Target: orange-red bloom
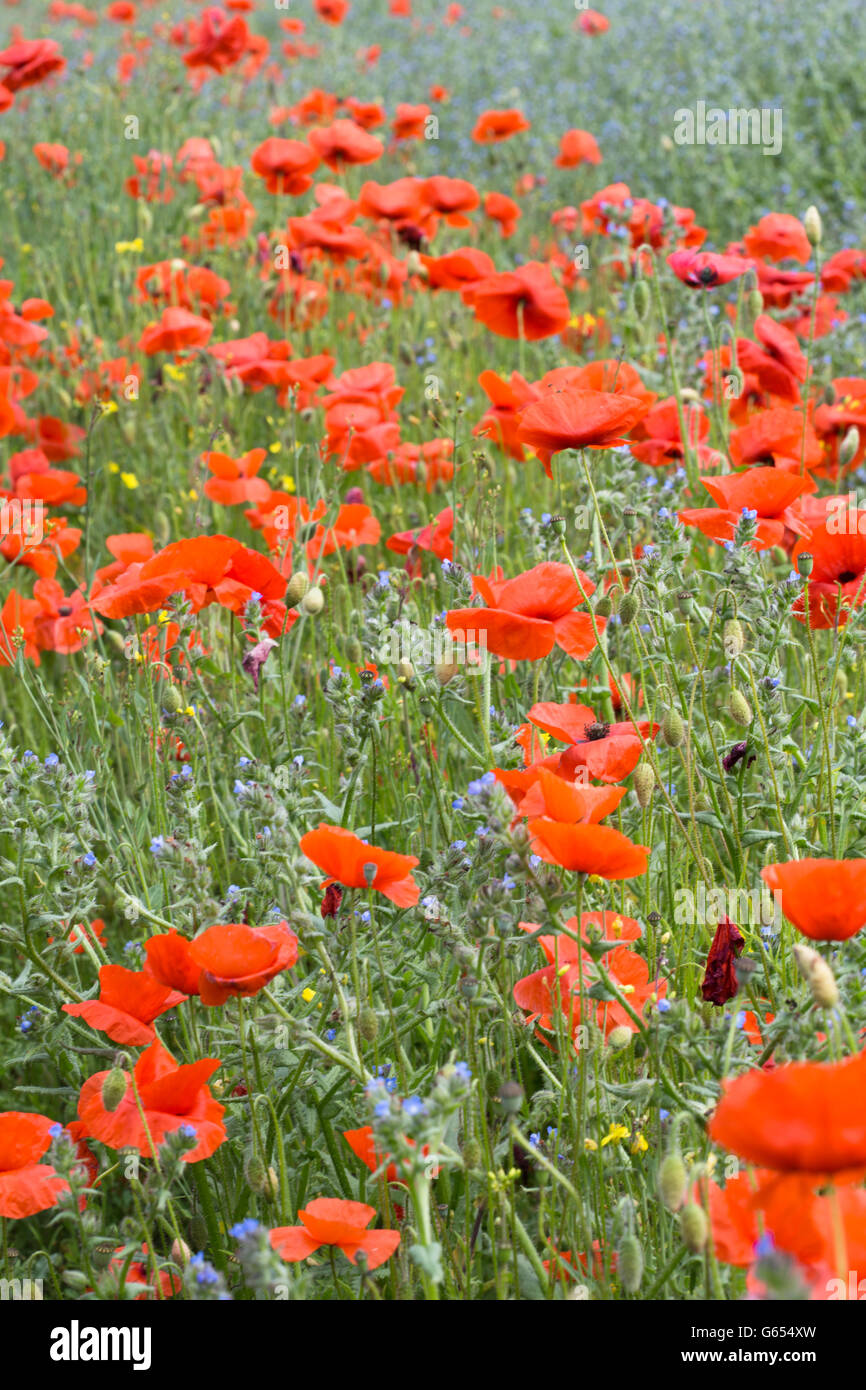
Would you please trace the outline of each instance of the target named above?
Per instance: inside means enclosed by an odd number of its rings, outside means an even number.
[[[542,563],[508,581],[474,576],[475,591],[484,599],[486,607],[451,610],[446,617],[446,625],[451,632],[485,632],[488,649],[503,658],[514,660],[538,660],[546,656],[556,644],[575,659],[584,660],[597,644],[589,614],[575,612],[577,605],[594,592],[594,585],[587,575],[578,571],[583,594],[569,566],[553,562]]]
[[[168,988],[148,973],[132,971],[121,966],[109,964],[99,970],[100,999],[62,1005],[63,1011],[73,1016],[81,1017],[92,1027],[104,1032],[114,1041],[124,1045],[138,1046],[153,1042],[156,1036],[152,1020],[185,1001],[185,995]]]
[[[328,875],[326,885],[335,882],[349,888],[363,889],[369,887],[381,892],[399,907],[408,907],[417,903],[420,891],[410,872],[420,862],[416,857],[384,850],[366,843],[347,829],[321,822],[317,828],[301,837],[299,844],[302,853]]]
[[[812,940],[837,941],[850,939],[866,924],[866,859],[841,860],[807,858],[796,861],[771,864],[761,870],[761,876],[771,891],[781,893],[782,911],[798,930]]]
[[[201,971],[198,988],[202,1003],[211,1006],[221,1005],[232,995],[246,997],[256,994],[280,972],[295,965],[298,955],[298,939],[284,921],[254,929],[242,924],[217,924],[207,928],[188,945],[189,958]]]
[[[22,1219],[54,1206],[63,1192],[68,1190],[68,1185],[51,1166],[39,1162],[49,1148],[54,1120],[37,1113],[9,1111],[0,1113],[0,1218]]]
[[[270,1231],[270,1244],[285,1261],[292,1262],[303,1260],[323,1246],[338,1246],[352,1263],[356,1265],[359,1252],[363,1255],[367,1268],[374,1269],[389,1259],[400,1243],[400,1233],[394,1230],[365,1230],[376,1214],[375,1208],[359,1202],[340,1199],[316,1198],[298,1212],[302,1225],[277,1228]]]

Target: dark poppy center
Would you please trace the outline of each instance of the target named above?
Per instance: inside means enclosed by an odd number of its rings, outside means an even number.
[[[63,604],[58,609],[59,616],[63,617],[70,616],[73,611],[72,606]]]
[[[611,725],[606,722],[595,722],[584,725],[584,731],[588,740],[592,741],[596,741],[607,737],[610,732]]]
[[[712,265],[705,265],[699,272],[698,277],[702,284],[708,286],[714,284],[717,278],[717,271]]]
[[[837,576],[837,582],[844,584],[854,581],[858,576],[856,572],[847,570]]]

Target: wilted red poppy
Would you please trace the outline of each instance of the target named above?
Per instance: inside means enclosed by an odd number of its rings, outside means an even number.
[[[386,896],[399,907],[404,908],[417,904],[420,891],[410,872],[419,862],[416,857],[384,850],[368,844],[346,829],[321,822],[316,830],[307,833],[298,841],[301,852],[329,876],[325,884],[336,882],[348,888],[364,889],[370,887]],[[370,868],[370,879],[364,872]]]
[[[504,110],[487,110],[478,117],[472,132],[472,139],[478,143],[486,144],[501,142],[530,127],[530,123],[520,110],[511,108]]]
[[[232,995],[247,997],[256,994],[279,973],[295,964],[298,957],[298,939],[283,920],[277,924],[254,928],[241,924],[217,924],[209,927],[189,943],[189,957],[200,969],[199,992],[203,1005],[220,1006]]]
[[[866,1052],[836,1063],[807,1062],[786,1064],[768,1072],[757,1068],[727,1083],[707,1131],[713,1141],[750,1162],[782,1172],[803,1172],[840,1181],[858,1180],[866,1171],[866,1109],[862,1103],[866,1081]]]
[[[206,1083],[221,1063],[218,1059],[207,1058],[181,1066],[156,1039],[139,1057],[134,1067],[135,1089],[129,1073],[125,1073],[127,1090],[114,1111],[106,1109],[102,1096],[103,1085],[110,1073],[105,1071],[93,1075],[84,1083],[79,1097],[78,1112],[85,1134],[114,1149],[135,1148],[143,1158],[153,1157],[152,1144],[158,1147],[168,1134],[185,1125],[194,1127],[198,1138],[197,1145],[183,1156],[185,1162],[195,1162],[210,1156],[226,1138],[222,1117],[225,1108],[214,1100]]]
[[[737,926],[726,917],[718,924],[707,958],[704,977],[701,987],[702,998],[720,1006],[736,996],[739,988],[735,964],[745,945],[744,939]]]
[[[68,1183],[50,1166],[39,1162],[50,1146],[54,1120],[37,1113],[9,1111],[0,1113],[0,1218],[22,1219],[54,1206],[62,1193],[68,1191]]]
[[[376,1214],[375,1208],[359,1202],[340,1199],[316,1198],[298,1213],[303,1224],[272,1229],[269,1236],[271,1245],[284,1260],[291,1262],[303,1260],[323,1246],[337,1246],[354,1265],[360,1252],[364,1256],[367,1268],[374,1269],[389,1259],[400,1243],[400,1233],[394,1230],[365,1230]]]
[[[529,835],[538,840],[549,853],[551,860],[569,871],[596,875],[609,880],[619,880],[640,876],[647,871],[649,848],[635,844],[620,832],[611,827],[594,824],[570,824],[543,819],[528,822]]]
[[[846,940],[855,935],[866,923],[866,859],[841,860],[805,858],[797,861],[770,864],[761,870],[761,876],[771,891],[781,893],[782,911],[798,930],[812,940],[833,941]]]
[[[548,266],[538,262],[529,262],[512,271],[499,273],[470,285],[462,291],[462,298],[481,322],[499,336],[511,339],[540,340],[561,333],[568,324],[570,309],[565,291],[556,283]]]
[[[574,611],[579,604],[594,591],[594,585],[587,575],[578,570],[583,594],[569,566],[553,562],[542,563],[508,581],[486,579],[481,576],[474,576],[475,591],[484,599],[486,607],[452,610],[446,614],[446,624],[450,632],[485,632],[488,650],[509,660],[538,660],[547,656],[556,644],[576,660],[585,659],[597,644],[589,614]]]
[[[156,1035],[152,1020],[186,1000],[186,996],[168,988],[149,974],[130,970],[118,965],[105,965],[99,970],[100,999],[62,1005],[63,1011],[73,1016],[81,1017],[92,1027],[104,1032],[114,1041],[124,1045],[138,1046],[152,1043]]]
[[[550,477],[550,459],[556,453],[566,449],[605,448],[625,442],[624,436],[648,412],[646,403],[626,394],[576,389],[549,393],[542,399],[526,407],[521,413],[517,429],[517,437],[521,443],[534,449]]]

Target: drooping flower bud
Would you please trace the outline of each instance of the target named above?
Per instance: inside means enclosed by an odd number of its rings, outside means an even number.
[[[668,747],[678,747],[683,743],[685,736],[685,728],[682,718],[676,710],[668,709],[663,718],[661,731],[663,740]]]
[[[740,690],[734,688],[730,693],[728,700],[728,712],[733,721],[742,727],[747,727],[752,723],[753,713],[749,704]]]
[[[102,1087],[102,1102],[105,1109],[110,1112],[115,1112],[126,1094],[127,1086],[127,1075],[121,1068],[116,1067],[108,1072]]]
[[[680,1233],[684,1244],[689,1251],[696,1254],[701,1252],[707,1243],[708,1235],[708,1223],[705,1211],[701,1206],[695,1203],[690,1203],[681,1210],[679,1216]]]
[[[641,760],[634,769],[633,781],[634,789],[637,800],[642,809],[648,807],[651,801],[656,781],[655,773],[651,765],[647,762]]]

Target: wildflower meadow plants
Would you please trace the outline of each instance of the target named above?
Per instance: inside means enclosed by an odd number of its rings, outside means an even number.
[[[5,1298],[106,1302],[353,1301],[819,1302],[866,1298],[866,680],[866,424],[863,85],[846,32],[861,17],[853,0],[762,16],[745,0],[663,4],[646,30],[631,6],[386,0],[7,3],[0,18],[0,256],[0,1291]]]

